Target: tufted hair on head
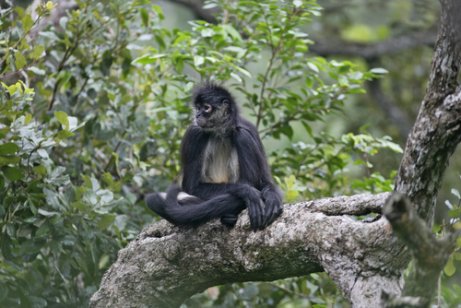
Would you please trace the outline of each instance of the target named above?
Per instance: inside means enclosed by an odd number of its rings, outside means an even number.
[[[206,83],[199,85],[194,89],[193,94],[192,100],[194,104],[199,101],[213,101],[213,100],[226,98],[233,102],[234,102],[233,96],[228,90],[223,87],[212,82],[206,82]]]

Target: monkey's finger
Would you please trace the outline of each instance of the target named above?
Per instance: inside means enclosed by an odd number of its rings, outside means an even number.
[[[264,207],[263,227],[264,227],[268,226],[271,222],[271,218],[273,215],[273,208],[267,206],[267,203],[265,209]]]
[[[269,204],[265,203],[261,198],[260,204],[262,209],[262,221],[260,227],[260,229],[264,229],[264,228],[267,224],[268,218],[270,217],[271,213],[271,208],[267,205]]]
[[[255,231],[258,229],[259,222],[257,221],[259,220],[258,209],[253,205],[255,204],[250,204],[248,207],[249,212],[250,224],[252,230]]]
[[[253,231],[255,231],[261,227],[263,223],[264,219],[263,218],[263,211],[259,200],[251,201],[249,199],[248,206],[249,213],[250,219],[250,224]]]
[[[283,210],[281,206],[278,206],[276,205],[271,207],[265,218],[265,226],[267,226],[271,224],[274,221],[282,214]]]
[[[265,218],[265,207],[264,202],[260,199],[259,198],[258,206],[260,213],[260,221],[258,225],[258,229],[262,229],[264,228],[264,224],[266,219]]]

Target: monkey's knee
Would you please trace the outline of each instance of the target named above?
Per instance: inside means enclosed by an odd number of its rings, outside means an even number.
[[[145,196],[145,202],[149,209],[150,209],[156,213],[161,216],[163,216],[166,214],[165,209],[166,204],[165,202],[166,194],[164,193],[150,193]]]

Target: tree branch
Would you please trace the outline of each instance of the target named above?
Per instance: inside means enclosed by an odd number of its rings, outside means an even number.
[[[399,193],[395,193],[389,198],[384,208],[384,214],[391,224],[394,232],[406,245],[410,250],[415,261],[414,268],[406,280],[402,293],[405,303],[407,307],[428,307],[436,289],[437,282],[440,274],[449,257],[456,247],[456,240],[459,235],[455,233],[451,233],[442,238],[436,238],[424,220],[420,218],[408,199],[403,195]],[[402,299],[398,298],[386,297],[388,302],[387,307],[401,307]]]
[[[100,289],[92,298],[90,307],[138,307],[143,306],[176,307],[192,295],[212,286],[232,282],[256,280],[263,281],[303,275],[324,270],[334,277],[340,287],[355,303],[376,305],[375,298],[369,295],[377,292],[375,288],[384,286],[394,294],[398,293],[398,275],[386,270],[389,260],[398,260],[397,256],[401,253],[401,246],[393,247],[390,238],[390,230],[384,218],[372,223],[357,221],[344,213],[361,213],[370,209],[375,210],[383,206],[389,194],[378,194],[324,199],[285,206],[283,216],[265,230],[257,232],[251,232],[246,212],[241,217],[236,227],[230,230],[217,222],[207,224],[194,229],[175,227],[163,221],[146,228],[128,247],[120,251],[118,260],[104,276]],[[385,253],[389,258],[383,258],[383,246]]]
[[[396,54],[405,50],[414,48],[420,46],[433,46],[436,39],[436,31],[432,30],[427,30],[410,33],[396,37],[393,37],[381,42],[364,44],[362,43],[356,43],[334,40],[325,40],[318,37],[314,38],[315,44],[309,47],[310,51],[321,56],[331,56],[360,57],[366,59],[374,59],[381,56],[386,55]]]

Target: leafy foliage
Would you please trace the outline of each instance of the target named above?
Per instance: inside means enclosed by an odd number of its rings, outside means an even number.
[[[152,220],[140,197],[143,192],[162,189],[179,174],[178,151],[180,138],[189,121],[190,109],[186,102],[195,83],[206,80],[228,83],[258,128],[269,152],[274,174],[285,191],[288,201],[361,191],[383,191],[392,189],[391,181],[373,169],[369,157],[384,149],[401,150],[387,138],[374,138],[367,134],[335,136],[322,129],[322,122],[338,116],[350,95],[363,93],[362,82],[382,74],[381,70],[362,72],[350,61],[331,61],[309,55],[310,38],[302,29],[320,12],[315,1],[207,1],[207,7],[218,6],[223,10],[216,25],[194,20],[186,30],[164,28],[162,9],[146,0],[77,1],[78,8],[64,12],[55,26],[50,20],[50,12],[59,9],[50,1],[35,12],[27,12],[19,7],[3,8],[0,15],[0,77],[2,81],[0,99],[0,301],[11,306],[83,306],[96,289],[102,274],[116,257],[116,252],[138,233],[141,227]],[[313,284],[329,284],[324,276],[315,275],[309,280],[297,279],[261,285],[249,284],[224,287],[220,294],[229,298],[228,305],[246,302],[261,304],[258,294],[274,294],[273,300],[282,305],[302,293],[300,304],[328,304],[327,296],[336,296],[336,291],[319,290]],[[214,303],[211,296],[200,303]],[[218,295],[217,301],[227,301]]]
[[[454,203],[446,199],[445,204],[448,209],[449,222],[446,228],[450,232],[454,231],[460,232],[461,228],[461,195],[458,189],[452,187],[451,192]],[[461,261],[461,236],[458,237],[455,250],[449,258],[443,272],[448,277],[452,277],[456,273]],[[450,294],[452,290],[446,289],[447,297],[452,299],[453,302],[460,302],[461,300],[459,295]],[[459,288],[459,285],[454,285],[454,289]]]

